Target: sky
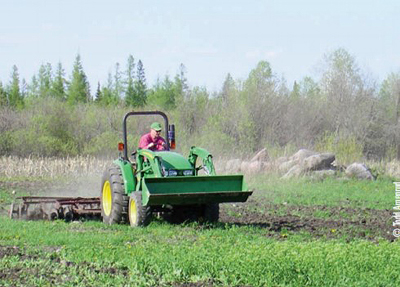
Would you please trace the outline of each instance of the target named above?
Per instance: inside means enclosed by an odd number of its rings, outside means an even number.
[[[234,79],[244,80],[259,61],[264,60],[270,63],[275,74],[286,79],[289,87],[306,76],[318,77],[319,69],[324,55],[342,47],[353,55],[361,69],[379,82],[392,72],[400,72],[400,0],[375,1],[371,0],[324,1],[298,0],[245,0],[204,0],[200,1],[186,0],[98,1],[86,0],[0,0],[0,82],[9,83],[13,64],[17,66],[20,74],[29,83],[42,64],[51,63],[54,69],[59,61],[63,64],[67,78],[71,75],[73,63],[77,54],[81,55],[83,66],[91,85],[92,91],[96,89],[98,81],[105,84],[109,73],[114,71],[117,61],[124,70],[129,55],[143,62],[148,85],[152,86],[157,79],[168,75],[172,77],[177,73],[181,63],[185,64],[189,86],[204,86],[210,91],[219,91],[227,74],[231,74]]]

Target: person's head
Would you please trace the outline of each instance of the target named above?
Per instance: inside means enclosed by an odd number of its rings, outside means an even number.
[[[151,124],[151,128],[150,133],[152,138],[154,139],[159,136],[160,136],[162,129],[161,124],[157,122],[155,122]]]

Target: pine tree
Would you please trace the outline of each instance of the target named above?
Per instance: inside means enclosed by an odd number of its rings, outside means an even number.
[[[98,84],[95,97],[95,102],[97,103],[101,103],[103,99],[102,91],[101,90],[100,82],[98,82]]]
[[[104,106],[111,105],[117,105],[119,102],[119,98],[116,96],[114,88],[113,78],[110,72],[108,75],[108,77],[107,86],[102,88],[101,91],[101,99],[97,102]]]
[[[185,97],[187,95],[188,89],[186,74],[186,70],[185,66],[181,63],[179,68],[179,72],[175,77],[175,81],[174,85],[175,85],[174,97],[174,101],[177,103],[182,101]]]
[[[135,90],[137,102],[137,106],[142,107],[146,105],[147,101],[147,90],[145,74],[144,68],[141,60],[138,61],[137,70],[137,77],[135,83]]]
[[[9,105],[13,107],[22,108],[24,104],[22,95],[21,94],[20,89],[20,85],[18,69],[14,64],[13,68],[9,90],[8,94],[9,104]]]
[[[224,104],[227,104],[231,97],[235,89],[235,84],[234,80],[230,74],[231,73],[228,73],[224,81],[221,93],[222,100]]]
[[[67,102],[71,104],[75,104],[81,102],[90,102],[90,88],[87,79],[86,75],[83,70],[81,59],[79,53],[76,57],[74,64],[71,80],[68,90],[67,97]]]
[[[8,104],[8,99],[6,91],[3,87],[1,80],[0,83],[0,107],[3,106],[7,106]]]
[[[39,86],[39,91],[40,97],[46,97],[50,96],[51,92],[52,78],[52,68],[50,62],[45,65],[42,64],[39,70],[38,80]]]
[[[125,83],[126,81],[125,101],[126,105],[129,106],[135,107],[135,100],[136,102],[135,95],[136,95],[135,90],[135,81],[134,74],[135,64],[134,59],[132,55],[131,54],[128,58],[127,68],[125,74],[126,72],[126,78]]]
[[[295,81],[294,80],[293,88],[290,94],[290,97],[293,99],[299,99],[301,94],[300,89],[300,85]]]
[[[157,81],[149,96],[149,102],[158,106],[163,109],[168,110],[170,110],[176,108],[175,95],[176,90],[174,82],[170,80],[170,79],[167,74],[162,82],[159,78]]]
[[[114,81],[114,91],[113,91],[115,96],[118,100],[118,102],[121,98],[123,91],[123,84],[120,69],[120,65],[117,61],[115,68]]]
[[[34,98],[40,97],[39,96],[39,84],[36,76],[35,74],[32,78],[31,82],[27,87],[27,97]]]
[[[21,94],[22,98],[26,99],[25,98],[27,97],[27,89],[28,85],[25,79],[23,79],[21,83]]]
[[[63,101],[67,100],[66,99],[65,86],[65,77],[64,79],[65,74],[64,70],[60,61],[57,66],[57,70],[56,71],[54,80],[52,83],[51,92],[52,96]]]

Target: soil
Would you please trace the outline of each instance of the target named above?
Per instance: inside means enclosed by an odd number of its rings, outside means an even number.
[[[269,203],[264,200],[251,198],[245,203],[227,204],[221,205],[220,222],[225,223],[243,226],[255,226],[267,230],[266,236],[284,239],[291,234],[299,232],[306,232],[315,238],[346,238],[347,240],[358,238],[372,240],[376,240],[380,237],[392,241],[395,239],[392,234],[392,214],[391,210],[378,210],[367,208],[357,208],[330,206],[301,206],[297,205],[293,206],[273,204]],[[323,215],[317,216],[322,213]]]
[[[242,226],[253,226],[264,229],[267,237],[273,237],[278,239],[285,240],[291,234],[306,232],[313,238],[344,238],[348,240],[356,238],[371,240],[375,241],[379,238],[384,238],[390,241],[396,240],[392,234],[392,211],[389,209],[381,210],[366,208],[355,208],[343,206],[326,206],[318,205],[308,206],[276,204],[271,203],[259,196],[253,196],[245,203],[221,204],[220,215],[219,221],[224,224],[232,224]],[[61,190],[72,189],[73,183],[68,184],[68,189],[64,184],[60,184],[62,187],[55,187],[54,183],[38,182],[0,182],[0,187],[9,190],[17,189],[24,190],[29,194],[37,194],[44,190],[52,190],[53,196]],[[9,208],[9,204],[2,203],[0,206],[0,215],[6,215]],[[78,196],[76,191],[72,194],[61,193],[64,195],[73,196]],[[92,196],[96,196],[95,191],[88,192]]]

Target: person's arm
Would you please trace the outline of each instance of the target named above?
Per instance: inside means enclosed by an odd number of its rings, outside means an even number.
[[[157,150],[163,150],[167,151],[169,150],[166,142],[164,138],[160,137],[158,141],[157,142]]]
[[[156,145],[151,141],[150,142],[147,135],[143,135],[145,136],[142,136],[139,142],[139,148],[142,149],[150,149]]]

